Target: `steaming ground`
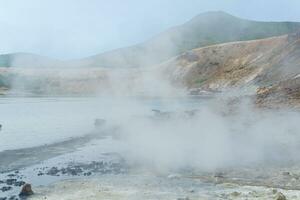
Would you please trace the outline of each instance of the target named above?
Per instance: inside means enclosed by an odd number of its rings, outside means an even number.
[[[228,99],[217,97],[212,99],[196,98],[135,98],[103,97],[101,98],[26,98],[21,100],[13,98],[1,99],[1,119],[3,125],[0,156],[1,160],[0,169],[1,169],[0,180],[6,180],[11,173],[17,170],[21,180],[32,183],[36,193],[33,199],[98,199],[178,199],[182,198],[197,199],[254,199],[258,197],[269,199],[280,194],[272,188],[281,188],[283,193],[291,199],[298,199],[300,195],[296,190],[300,190],[300,157],[296,154],[300,149],[300,139],[298,131],[299,113],[285,110],[258,110],[247,102],[237,105],[228,104]],[[83,169],[83,173],[79,172],[75,176],[63,173],[69,166]],[[106,124],[96,129],[93,123],[96,118],[106,119]],[[0,197],[17,194],[17,187],[7,192],[0,193]],[[87,172],[92,172],[87,176],[80,176]],[[68,182],[63,180],[74,178],[76,179]],[[58,169],[50,171],[53,167]],[[0,183],[1,188],[4,183]]]

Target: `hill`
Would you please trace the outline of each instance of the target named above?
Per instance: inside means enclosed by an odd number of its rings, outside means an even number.
[[[142,67],[159,63],[167,60],[172,57],[180,54],[186,51],[197,48],[211,45],[235,41],[242,41],[260,39],[269,37],[282,35],[300,30],[300,23],[296,22],[261,22],[242,19],[220,11],[221,12],[209,12],[201,14],[184,24],[170,29],[141,44],[140,44],[126,48],[119,49],[109,52],[97,55],[80,60],[74,61],[73,65],[81,66],[98,67]]]
[[[109,68],[130,67],[142,67],[156,65],[182,53],[193,49],[211,45],[229,42],[238,41],[254,40],[287,34],[300,30],[300,22],[261,22],[242,19],[220,11],[215,12],[207,12],[199,15],[182,25],[174,27],[162,33],[143,43],[137,45],[119,49],[89,57],[81,59],[63,62],[37,55],[25,53],[20,53],[0,55],[0,67],[67,67],[105,67]]]
[[[279,96],[287,100],[287,98],[293,99],[297,98],[300,106],[299,96],[300,96],[299,90],[300,84],[298,80],[300,76],[300,33],[258,40],[228,43],[200,48],[189,51],[164,63],[159,66],[167,79],[171,80],[174,85],[184,87],[190,90],[194,95],[206,91],[223,91],[234,88],[242,89],[251,95],[257,93],[259,98],[259,102],[265,102],[266,98],[275,97]]]

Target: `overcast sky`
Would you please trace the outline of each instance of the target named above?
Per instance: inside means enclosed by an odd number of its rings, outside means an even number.
[[[0,0],[0,53],[19,52],[28,52],[40,54],[61,59],[70,59],[83,57],[103,52],[109,50],[130,45],[141,42],[150,38],[156,34],[172,26],[181,24],[198,14],[202,12],[214,10],[222,10],[237,16],[244,18],[267,21],[300,21],[300,0]]]

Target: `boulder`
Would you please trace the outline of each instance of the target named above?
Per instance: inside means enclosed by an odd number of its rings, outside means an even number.
[[[24,196],[22,197],[27,196],[33,195],[33,190],[32,192],[31,184],[27,184],[29,183],[25,184],[22,188],[20,193],[19,196]]]
[[[275,200],[287,200],[287,199],[284,194],[283,194],[280,192],[278,192],[275,197]]]

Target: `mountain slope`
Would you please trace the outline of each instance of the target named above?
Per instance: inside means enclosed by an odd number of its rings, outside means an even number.
[[[170,80],[175,85],[187,88],[195,94],[201,93],[203,91],[222,91],[233,88],[242,88],[250,94],[258,94],[259,102],[264,102],[265,98],[278,100],[278,97],[283,98],[282,102],[293,99],[297,99],[300,106],[300,93],[299,91],[300,83],[299,79],[300,75],[300,33],[287,35],[258,40],[220,44],[192,50],[174,58],[156,67],[162,70],[165,78]]]
[[[218,44],[227,42],[260,39],[269,37],[282,35],[300,30],[300,23],[294,22],[260,22],[241,19],[223,12],[208,12],[199,15],[183,25],[172,28],[166,31],[144,43],[134,46],[120,49],[105,53],[90,57],[74,62],[72,65],[96,67],[140,67],[157,64],[191,49],[202,47],[214,44]]]
[[[241,19],[223,12],[206,12],[195,17],[191,20],[184,24],[170,29],[162,33],[143,43],[133,46],[112,51],[82,59],[63,62],[48,58],[32,54],[21,53],[0,55],[0,67],[58,67],[109,67],[113,68],[124,67],[141,67],[154,65],[160,63],[189,50],[210,45],[236,41],[242,41],[259,39],[286,34],[300,30],[300,23],[296,22],[260,22]]]

